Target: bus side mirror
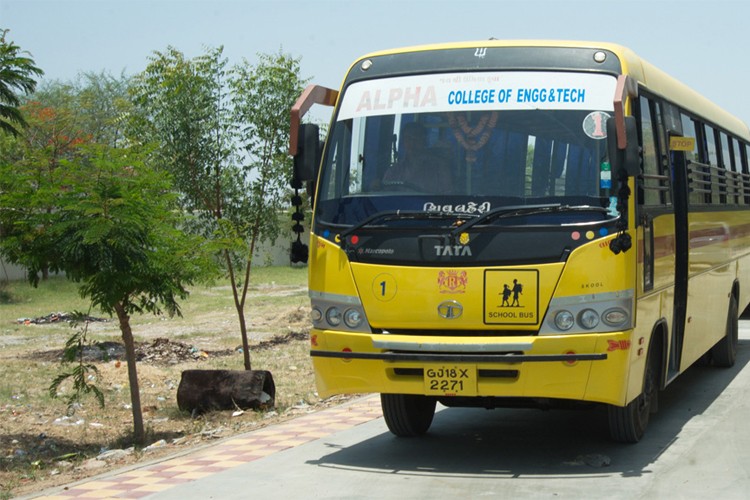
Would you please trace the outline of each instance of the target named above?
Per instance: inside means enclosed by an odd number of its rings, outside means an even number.
[[[305,182],[315,181],[317,176],[321,154],[320,140],[319,135],[319,126],[314,124],[306,123],[300,125],[298,134],[299,140],[297,152],[294,156],[294,165],[293,180],[300,183]]]
[[[622,123],[623,130],[618,130],[617,120],[612,118],[607,121],[608,150],[611,167],[616,176],[619,172],[624,171],[628,177],[640,174],[640,161],[636,121],[634,117],[630,116],[625,116]],[[622,149],[618,143],[618,137],[624,137],[625,143]]]

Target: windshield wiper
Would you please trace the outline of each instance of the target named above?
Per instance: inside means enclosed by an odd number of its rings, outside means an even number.
[[[569,212],[597,212],[605,214],[608,213],[608,209],[601,207],[585,205],[575,206],[556,204],[539,204],[537,205],[520,205],[499,207],[480,215],[468,222],[453,229],[449,236],[452,239],[474,226],[482,223],[486,223],[494,219],[498,219],[541,214]]]
[[[433,212],[421,211],[399,210],[387,210],[378,212],[343,231],[339,235],[342,241],[349,235],[362,228],[373,225],[375,222],[391,220],[404,220],[408,219],[419,220],[439,219],[440,220],[447,219],[466,218],[466,214],[458,214],[447,212]]]

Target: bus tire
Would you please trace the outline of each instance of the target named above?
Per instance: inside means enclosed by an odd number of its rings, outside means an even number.
[[[637,443],[644,435],[651,413],[655,412],[658,405],[658,397],[659,387],[658,383],[659,363],[660,358],[655,349],[649,348],[644,376],[643,387],[641,394],[624,407],[609,405],[608,410],[609,428],[611,437],[614,441],[625,443]]]
[[[434,415],[436,404],[436,400],[427,396],[399,394],[381,394],[381,405],[385,421],[392,434],[401,437],[413,437],[425,434],[431,425]]]
[[[738,341],[738,307],[736,298],[733,294],[730,299],[729,307],[728,311],[725,335],[711,350],[711,357],[715,366],[726,368],[734,366],[736,360]]]

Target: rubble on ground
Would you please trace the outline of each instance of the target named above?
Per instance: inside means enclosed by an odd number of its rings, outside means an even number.
[[[35,324],[37,325],[64,322],[70,323],[74,321],[85,322],[106,322],[110,319],[103,318],[99,318],[87,315],[79,316],[72,313],[60,312],[55,312],[47,315],[34,318],[18,318],[16,321],[17,324],[22,324],[26,325]]]
[[[211,350],[203,350],[191,345],[165,338],[158,338],[150,342],[138,342],[135,347],[136,355],[136,361],[153,364],[172,365],[188,361],[200,361],[215,357],[235,355],[242,352],[241,345],[235,349]],[[127,359],[124,344],[117,342],[106,341],[108,342],[97,342],[83,347],[81,357],[83,361],[92,362],[122,361]],[[260,350],[269,349],[296,340],[304,340],[308,337],[308,332],[290,332],[263,341],[250,348]],[[33,353],[36,359],[46,359],[52,361],[63,360],[63,349]]]

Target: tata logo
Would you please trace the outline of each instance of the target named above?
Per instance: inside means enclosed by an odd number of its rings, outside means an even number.
[[[476,48],[474,55],[475,57],[480,58],[480,59],[485,57],[487,52],[487,48],[485,47],[481,48]]]
[[[435,245],[435,255],[440,257],[449,256],[456,256],[460,257],[473,255],[469,246],[465,245]]]
[[[458,318],[462,315],[463,311],[463,306],[459,302],[451,300],[453,301],[445,301],[439,304],[437,309],[440,317],[447,319],[454,319]]]

